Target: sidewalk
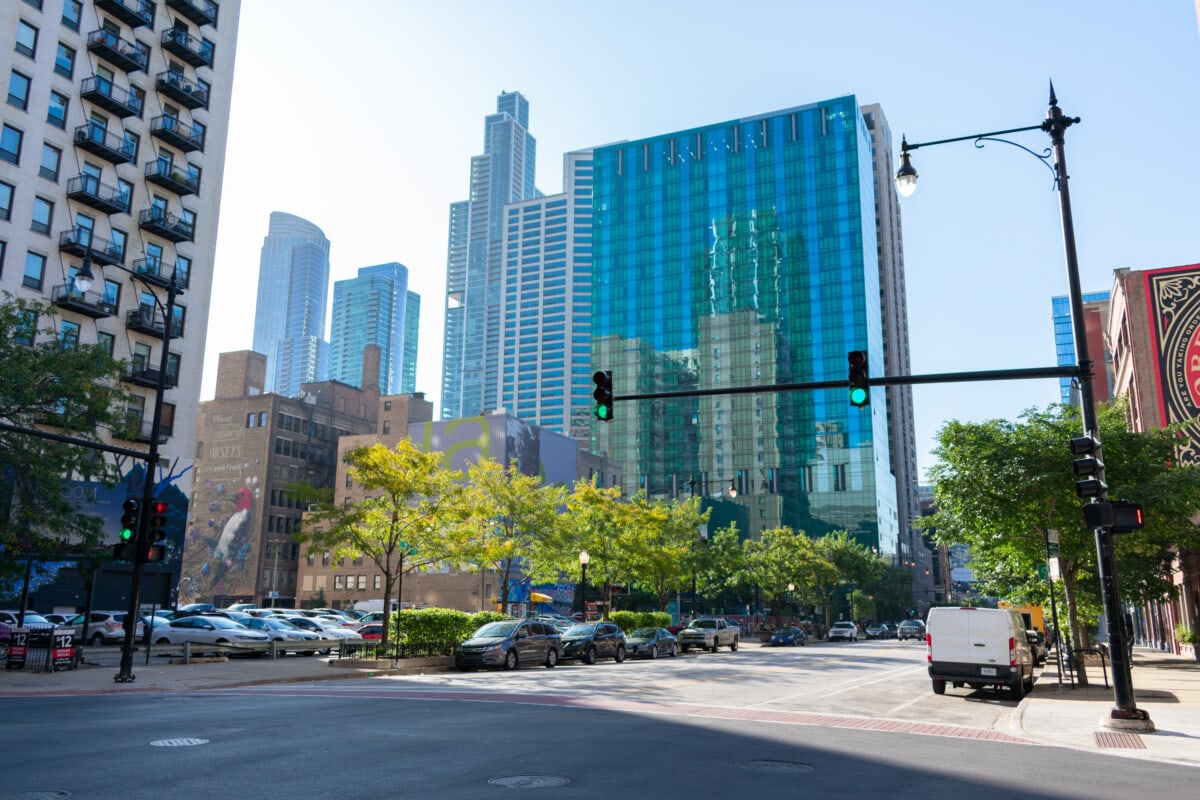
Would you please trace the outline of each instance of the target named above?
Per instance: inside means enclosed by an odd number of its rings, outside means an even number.
[[[1114,704],[1111,669],[1109,664],[1109,688],[1105,688],[1103,675],[1098,664],[1088,666],[1089,687],[1072,689],[1066,674],[1060,689],[1056,664],[1048,662],[1035,687],[1013,714],[1009,733],[1049,744],[1126,756],[1200,766],[1200,662],[1151,649],[1135,647],[1131,674],[1136,706],[1148,712],[1155,728],[1154,733],[1131,733],[1103,727]]]

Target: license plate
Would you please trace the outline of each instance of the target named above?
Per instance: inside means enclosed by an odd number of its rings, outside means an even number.
[[[997,673],[995,668],[989,667],[980,667],[980,675],[994,677]]]

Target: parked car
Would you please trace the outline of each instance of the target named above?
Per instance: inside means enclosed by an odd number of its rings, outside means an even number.
[[[192,615],[169,621],[164,625],[156,626],[152,639],[155,644],[180,644],[187,642],[204,645],[230,645],[260,643],[267,643],[268,635],[262,631],[252,630],[241,624],[222,616],[208,615]]]
[[[576,625],[578,621],[565,616],[554,614],[540,614],[533,618],[544,622],[548,622],[553,625],[561,631]]]
[[[51,624],[57,626],[66,626],[70,620],[76,617],[77,613],[68,614],[53,612],[41,615],[41,616]]]
[[[259,608],[255,603],[232,603],[223,610],[230,611],[248,612],[250,611]]]
[[[1048,649],[1046,636],[1040,631],[1026,629],[1026,634],[1034,659],[1035,665],[1041,665],[1045,663],[1047,659]]]
[[[243,624],[250,629],[263,632],[268,636],[269,640],[284,643],[307,642],[318,641],[321,637],[314,632],[303,630],[280,618],[269,618],[252,617]],[[312,649],[302,649],[295,652],[305,656],[312,656],[316,651]]]
[[[678,642],[675,636],[664,628],[649,627],[636,629],[626,635],[625,641],[628,654],[634,657],[656,659],[660,653],[674,658],[678,653]]]
[[[210,603],[191,603],[179,607],[177,611],[181,612],[198,613],[216,610],[215,606]]]
[[[859,639],[857,626],[854,622],[846,621],[834,622],[828,632],[827,639],[830,641],[844,641],[855,642]]]
[[[124,638],[124,623],[128,612],[120,611],[93,611],[86,617],[87,629],[87,642],[95,646],[122,643]],[[85,615],[81,614],[75,617],[69,622],[70,626],[77,628],[77,635],[81,640],[84,634]],[[136,623],[135,638],[140,639],[144,637],[145,629],[143,622],[140,618]]]
[[[892,638],[893,632],[889,626],[885,623],[874,623],[866,627],[864,636],[868,639],[887,639]]]
[[[613,623],[603,622],[576,623],[561,634],[562,649],[561,658],[565,660],[580,660],[586,664],[594,664],[599,658],[611,658],[617,663],[624,662],[627,651],[624,631]]]
[[[1020,700],[1034,685],[1034,661],[1022,616],[1012,608],[965,607],[935,607],[929,611],[927,636],[928,648],[928,671],[934,694],[943,695],[949,682],[956,688],[966,685],[975,690],[988,686],[1007,687],[1015,700]]]
[[[899,625],[897,629],[897,639],[902,640],[912,639],[923,640],[925,637],[925,626],[922,620],[904,620]]]
[[[31,611],[26,611],[24,615],[24,623],[25,627],[38,626],[47,626],[53,624],[47,619],[41,615]],[[0,612],[0,623],[8,625],[14,628],[18,626],[18,620],[20,616],[20,610],[5,610]]]
[[[786,626],[775,630],[771,635],[770,646],[786,646],[805,645],[807,636],[803,629],[793,626]]]
[[[726,620],[721,618],[700,618],[691,620],[677,635],[681,651],[687,653],[693,646],[716,653],[721,645],[728,646],[731,651],[737,651],[740,637],[740,628],[729,626]]]
[[[548,669],[557,666],[562,654],[562,638],[558,629],[551,624],[532,619],[520,620],[499,620],[483,625],[458,646],[455,655],[456,668],[463,670],[479,667],[500,666],[508,670],[516,669],[523,664],[544,664]]]
[[[369,623],[352,629],[360,636],[364,639],[378,641],[382,640],[383,632],[383,623]]]

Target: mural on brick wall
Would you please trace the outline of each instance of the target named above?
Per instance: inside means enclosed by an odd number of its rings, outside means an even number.
[[[1200,264],[1169,269],[1145,271],[1146,295],[1152,321],[1162,418],[1170,424],[1184,423],[1188,441],[1178,449],[1181,463],[1200,464]]]

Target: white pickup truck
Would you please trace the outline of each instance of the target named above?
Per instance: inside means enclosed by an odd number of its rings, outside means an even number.
[[[694,647],[717,652],[720,646],[728,646],[731,651],[737,651],[739,645],[740,631],[739,627],[729,625],[726,620],[717,618],[693,619],[677,636],[680,651],[686,653]]]

